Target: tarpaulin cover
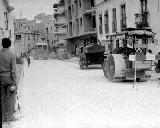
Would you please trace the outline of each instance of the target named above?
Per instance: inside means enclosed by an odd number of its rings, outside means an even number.
[[[97,44],[90,44],[92,45],[88,45],[84,47],[85,49],[85,53],[93,53],[104,52],[105,50],[105,46],[104,46]]]

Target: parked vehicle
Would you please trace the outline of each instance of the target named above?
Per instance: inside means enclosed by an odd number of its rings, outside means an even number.
[[[88,67],[90,65],[97,64],[101,64],[101,65],[103,64],[105,47],[101,45],[97,44],[91,44],[84,46],[80,47],[79,52],[79,56],[80,60],[79,61],[80,69],[82,69],[83,71],[84,67]]]
[[[46,43],[38,43],[34,45],[36,46],[35,47],[34,50],[35,48],[34,52],[35,50],[33,58],[36,59],[40,59],[40,58],[44,59],[48,59],[49,57],[48,48],[48,44]]]
[[[152,61],[156,59],[157,58],[156,55],[146,55],[147,50],[148,48],[148,44],[153,40],[154,34],[150,29],[141,29],[127,28],[129,29],[124,29],[121,33],[113,35],[110,35],[110,42],[105,46],[107,47],[105,53],[109,53],[106,56],[105,60],[104,58],[103,71],[106,78],[107,76],[110,81],[114,81],[116,79],[123,79],[121,80],[130,79],[140,81],[138,80],[145,78],[145,71],[151,70],[152,68]]]

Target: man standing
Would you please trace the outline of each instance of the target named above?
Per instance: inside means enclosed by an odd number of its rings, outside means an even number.
[[[30,57],[28,55],[27,61],[28,63],[28,68],[30,65]]]
[[[27,52],[26,59],[28,64],[28,68],[30,65],[30,61],[29,52]]]
[[[2,118],[2,122],[9,121],[13,121],[15,119],[14,116],[15,99],[16,85],[16,59],[15,55],[11,52],[10,52],[9,48],[11,45],[11,40],[7,38],[3,38],[2,41],[2,50],[0,50],[0,77],[1,95],[1,104]]]

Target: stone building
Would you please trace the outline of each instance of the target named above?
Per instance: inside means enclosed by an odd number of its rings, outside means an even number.
[[[16,19],[15,24],[15,30],[14,34],[15,36],[15,41],[16,55],[19,56],[20,56],[24,53],[29,52],[34,48],[34,44],[38,42],[39,34],[38,32],[34,31],[35,21],[29,21],[25,18],[21,19]]]
[[[76,54],[76,49],[80,47],[82,45],[88,44],[92,42],[97,42],[97,34],[96,17],[96,10],[94,9],[95,3],[95,1],[93,0],[65,0],[65,8],[66,20],[67,36],[66,38],[69,52]]]
[[[15,52],[14,41],[14,17],[12,13],[12,12],[14,9],[13,7],[9,5],[9,0],[0,0],[0,49],[2,48],[1,43],[1,39],[5,37],[10,38],[12,42],[11,47],[11,51]]]
[[[149,47],[154,53],[155,54],[160,51],[160,1],[158,0],[95,0],[96,6],[95,5],[96,11],[96,15],[98,38],[101,42],[105,45],[109,39],[106,37],[110,37],[107,35],[115,34],[121,32],[122,29],[127,28],[150,28],[155,34],[156,32],[155,39],[149,46]]]
[[[46,15],[45,13],[41,13],[39,14],[34,17],[35,22],[36,20],[36,25],[34,27],[34,31],[38,31],[40,34],[40,38],[42,41],[43,42],[48,43],[49,47],[49,48],[53,48],[52,47],[54,43],[54,16],[52,15]]]
[[[54,23],[54,44],[56,47],[63,48],[61,47],[65,48],[66,46],[66,39],[65,41],[66,36],[66,32],[65,17],[64,4],[64,0],[60,0],[59,3],[57,3],[53,5],[54,13],[55,22]]]

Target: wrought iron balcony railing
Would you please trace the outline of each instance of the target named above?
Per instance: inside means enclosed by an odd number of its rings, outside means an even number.
[[[141,14],[137,13],[136,15],[135,13],[135,23],[137,28],[140,28],[149,27],[148,20],[148,12],[147,11]]]

